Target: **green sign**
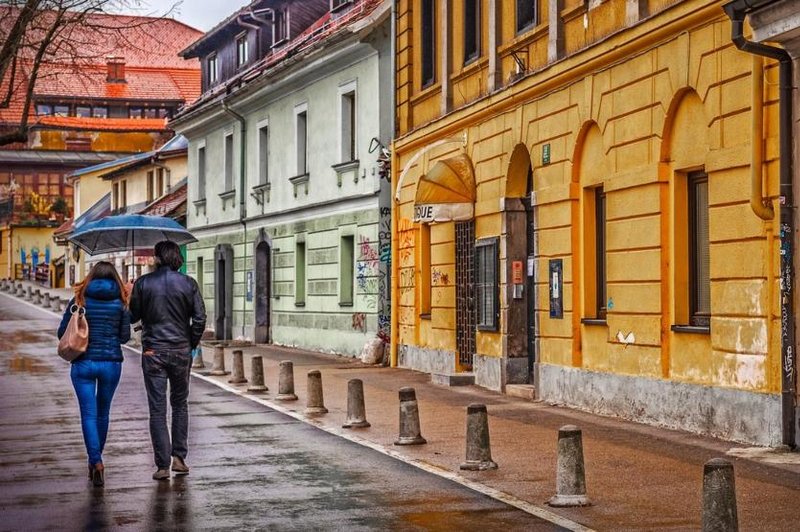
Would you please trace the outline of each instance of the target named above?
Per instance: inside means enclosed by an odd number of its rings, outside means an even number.
[[[548,143],[549,144],[544,144],[542,147],[542,165],[546,165],[550,164],[551,151],[550,150],[550,144]]]

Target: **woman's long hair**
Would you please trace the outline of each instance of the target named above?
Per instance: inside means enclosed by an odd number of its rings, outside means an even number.
[[[75,302],[80,306],[85,306],[85,290],[93,279],[109,279],[115,281],[119,288],[123,304],[127,309],[128,303],[128,294],[124,285],[115,267],[110,263],[106,261],[100,261],[93,266],[84,280],[74,286]]]

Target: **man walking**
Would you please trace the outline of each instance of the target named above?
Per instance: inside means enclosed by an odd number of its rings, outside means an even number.
[[[157,470],[153,475],[154,480],[170,479],[170,463],[175,474],[188,474],[189,469],[185,462],[187,454],[189,380],[191,368],[191,352],[199,343],[205,327],[206,315],[203,301],[196,280],[178,272],[183,263],[178,245],[169,241],[161,241],[155,247],[156,271],[139,278],[133,286],[130,302],[131,322],[142,321],[142,366],[149,407],[150,421],[149,427]],[[169,402],[172,408],[171,438],[167,426],[167,390],[169,384]]]

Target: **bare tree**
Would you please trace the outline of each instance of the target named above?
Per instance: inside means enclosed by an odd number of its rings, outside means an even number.
[[[150,17],[124,17],[114,18],[101,16],[139,7],[140,0],[0,0],[0,110],[19,105],[21,118],[13,124],[6,124],[0,132],[0,146],[18,142],[26,142],[30,125],[30,115],[37,84],[47,77],[57,79],[61,76],[85,77],[87,65],[96,67],[100,59],[112,52],[115,46],[122,45],[129,49],[138,46],[136,39],[131,39],[132,30],[147,31],[147,26],[158,19]],[[173,12],[174,7],[163,16]]]

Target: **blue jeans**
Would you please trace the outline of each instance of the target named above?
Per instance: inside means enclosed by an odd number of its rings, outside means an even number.
[[[90,465],[102,463],[102,455],[108,432],[111,403],[121,376],[122,362],[82,360],[73,363],[71,369],[71,378],[80,408],[82,431]]]
[[[191,367],[191,352],[157,351],[150,355],[142,355],[142,364],[145,386],[147,393],[150,418],[149,427],[154,453],[154,463],[159,468],[169,468],[172,455],[185,460],[188,450],[188,406],[189,382]],[[169,385],[169,403],[172,411],[171,434],[167,427],[167,395]]]

